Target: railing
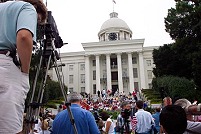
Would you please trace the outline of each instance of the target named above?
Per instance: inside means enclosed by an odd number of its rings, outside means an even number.
[[[119,67],[116,65],[111,65],[111,69],[117,69]]]
[[[128,81],[129,79],[129,77],[125,76],[123,76],[122,79],[124,81]]]
[[[103,83],[107,81],[107,78],[100,78],[100,82]]]

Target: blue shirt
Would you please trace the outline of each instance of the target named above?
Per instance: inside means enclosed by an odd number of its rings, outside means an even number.
[[[155,125],[155,127],[159,133],[160,129],[160,125],[159,120],[160,112],[156,112],[155,114],[152,114],[152,116],[154,119]]]
[[[70,107],[75,121],[75,125],[77,129],[78,133],[79,134],[100,134],[100,132],[95,121],[95,119],[92,113],[86,110],[81,108],[78,104],[71,104],[71,106]],[[74,134],[74,130],[70,120],[70,118],[67,110],[64,110],[60,112],[56,115],[56,117],[53,122],[52,134]]]
[[[16,36],[18,31],[22,29],[26,29],[30,31],[32,33],[33,37],[33,41],[36,41],[36,36],[37,18],[37,13],[34,7],[29,3],[21,1],[7,1],[9,2],[0,3],[0,50],[5,49],[12,51],[16,49]]]

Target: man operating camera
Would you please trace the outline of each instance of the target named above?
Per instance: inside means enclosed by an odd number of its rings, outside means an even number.
[[[132,130],[131,123],[131,119],[132,119],[135,112],[135,111],[132,107],[131,109],[131,104],[127,101],[123,101],[121,105],[121,112],[118,116],[117,118],[117,122],[115,130],[117,134],[130,134]]]
[[[45,22],[47,14],[46,8],[42,1],[38,0],[9,1],[3,0],[0,4],[0,99],[1,103],[0,108],[0,133],[5,134],[13,134],[20,133],[22,130],[23,119],[24,105],[27,94],[29,90],[29,71],[31,59],[32,54],[33,42],[36,42],[36,32],[37,22]],[[20,59],[16,61],[16,53]]]

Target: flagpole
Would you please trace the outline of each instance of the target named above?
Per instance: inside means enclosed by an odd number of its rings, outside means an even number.
[[[112,0],[113,6],[113,13],[114,11],[114,4],[116,4],[116,1],[114,0]]]
[[[113,13],[114,11],[114,2],[112,0],[113,6]]]

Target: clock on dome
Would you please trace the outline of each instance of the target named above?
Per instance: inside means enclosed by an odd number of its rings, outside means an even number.
[[[117,40],[117,34],[115,33],[109,33],[108,38],[110,40]]]

